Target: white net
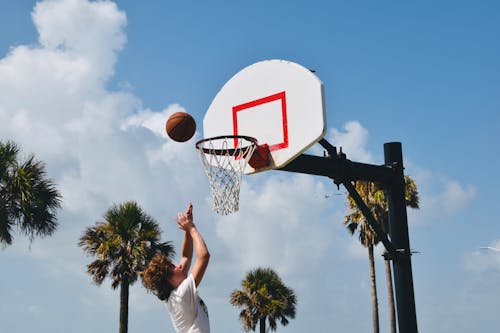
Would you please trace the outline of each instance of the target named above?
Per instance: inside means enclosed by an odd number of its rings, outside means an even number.
[[[256,147],[256,140],[250,137],[238,136],[223,136],[209,139],[205,139],[197,142],[196,147],[200,154],[201,159],[210,182],[213,202],[213,209],[217,214],[226,215],[235,212],[239,210],[239,197],[241,180],[246,165],[253,153]]]

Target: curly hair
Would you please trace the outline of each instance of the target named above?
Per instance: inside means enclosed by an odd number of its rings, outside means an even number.
[[[169,268],[172,264],[170,260],[167,257],[167,256],[161,253],[157,253],[151,260],[145,270],[143,270],[140,274],[144,287],[150,292],[156,296],[163,301],[168,299],[172,290],[174,289],[167,280],[171,276],[172,272]]]

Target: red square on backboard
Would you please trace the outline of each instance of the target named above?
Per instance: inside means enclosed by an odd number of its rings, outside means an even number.
[[[242,123],[242,118],[252,117],[253,122],[257,117],[257,123],[252,122],[252,130],[251,137],[253,133],[259,134],[269,122],[268,135],[264,135],[264,140],[261,135],[257,137],[259,144],[268,144],[271,151],[277,150],[288,147],[288,132],[287,117],[286,92],[284,91],[278,93],[238,105],[232,107],[233,116],[233,125],[234,135],[249,135],[249,133],[242,133],[241,128],[245,126]],[[272,105],[272,108],[263,109],[263,107]],[[264,112],[256,110],[265,110]],[[267,142],[260,142],[263,140]]]

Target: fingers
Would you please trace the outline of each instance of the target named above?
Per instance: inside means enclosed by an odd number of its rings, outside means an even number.
[[[177,220],[176,219],[179,229],[180,229],[184,230],[187,221],[187,217],[182,213],[178,213]]]
[[[193,207],[192,203],[190,203],[185,214],[186,217],[189,222],[193,222],[193,215],[192,213]]]
[[[181,213],[179,212],[177,216],[177,222],[180,229],[185,230],[191,225],[192,225],[193,221],[192,213],[193,207],[192,203],[190,203],[185,213]]]

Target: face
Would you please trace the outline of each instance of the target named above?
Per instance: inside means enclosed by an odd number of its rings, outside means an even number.
[[[183,270],[182,270],[180,266],[176,266],[172,264],[170,264],[167,269],[171,272],[171,274],[167,281],[170,284],[175,288],[177,288],[181,283],[187,277]]]

